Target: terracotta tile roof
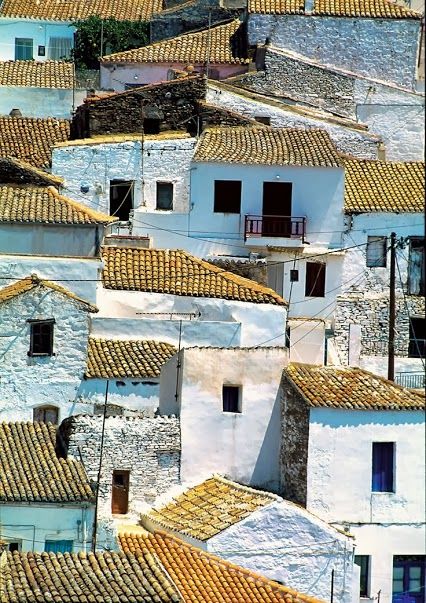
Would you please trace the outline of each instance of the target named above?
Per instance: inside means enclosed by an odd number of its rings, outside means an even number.
[[[40,1],[32,0],[3,0],[0,11],[0,17],[15,17],[31,19],[62,21],[73,21],[87,18],[94,15],[104,18],[113,17],[118,20],[129,20],[134,21],[149,20],[153,14],[162,11],[162,0],[85,0],[69,1],[47,0]]]
[[[117,603],[179,603],[182,599],[156,557],[149,550],[145,550],[137,558],[116,552],[88,553],[21,553],[16,551],[7,555],[7,559],[2,569],[2,580],[0,580],[0,600],[4,603]]]
[[[15,422],[9,423],[1,422],[0,427],[0,501],[4,503],[23,502],[93,502],[93,495],[83,466],[78,460],[58,458],[55,452],[56,432],[56,427],[50,424]]]
[[[193,603],[319,603],[318,599],[302,594],[290,588],[283,586],[256,573],[228,562],[188,544],[173,536],[160,532],[146,536],[135,534],[126,534],[120,535],[121,546],[125,553],[138,556],[147,550],[158,557],[173,581],[183,596],[185,601]]]
[[[51,147],[57,142],[68,140],[70,133],[70,122],[64,119],[17,117],[0,116],[0,157],[13,157],[24,160],[36,167],[48,167],[51,162]]]
[[[0,222],[40,223],[49,224],[105,224],[117,221],[116,217],[101,213],[62,195],[52,186],[44,187],[28,185],[24,186],[16,185],[0,185]]]
[[[369,18],[392,18],[390,19],[410,18],[421,19],[421,14],[414,11],[389,0],[315,0],[312,14],[319,16],[352,17],[358,18],[362,17]],[[248,13],[267,14],[303,14],[305,11],[305,4],[304,0],[248,0]]]
[[[164,342],[149,340],[123,340],[103,339],[90,337],[88,345],[88,356],[86,377],[91,378],[147,378],[159,377],[162,366],[176,353],[177,349],[173,345]]]
[[[32,184],[38,186],[52,185],[59,188],[64,182],[63,178],[48,173],[41,169],[37,168],[26,162],[20,159],[16,159],[11,157],[1,158],[0,156],[0,183],[3,184],[9,183],[18,184]]]
[[[285,301],[274,291],[255,282],[219,268],[182,250],[149,249],[139,248],[123,248],[108,246],[102,248],[102,258],[104,262],[103,279],[103,286],[107,289],[164,293],[176,295],[212,298],[218,298],[255,303],[269,303],[277,305],[286,305]]]
[[[128,142],[141,142],[141,133],[130,133],[126,134],[111,134],[95,135],[94,137],[71,140],[63,142],[55,143],[55,148],[60,148],[76,146],[88,146],[100,144],[110,144]],[[155,134],[148,134],[144,135],[144,142],[183,139],[190,139],[191,135],[185,131],[178,131],[168,130]]]
[[[284,369],[284,374],[300,393],[308,404],[313,407],[321,407],[338,408],[350,410],[423,410],[426,402],[418,394],[374,374],[359,368],[329,366],[325,367],[294,363]]]
[[[420,14],[406,7],[389,0],[315,0],[313,15],[345,17],[353,17],[357,18],[364,17],[368,18],[395,19],[410,18],[421,19]]]
[[[30,276],[15,282],[1,289],[0,290],[0,304],[17,296],[25,293],[39,287],[53,290],[61,294],[66,296],[81,305],[82,305],[84,309],[90,312],[98,312],[98,308],[79,297],[67,289],[60,286],[55,283],[48,280],[40,279],[37,275],[33,274]]]
[[[337,167],[341,166],[341,160],[327,132],[319,129],[302,129],[237,126],[238,127],[209,128],[204,131],[196,150],[193,161],[273,165],[292,165]]]
[[[17,86],[64,89],[72,89],[74,77],[73,63],[62,61],[48,61],[42,62],[22,60],[18,61],[0,61],[0,86]]]
[[[201,541],[206,541],[243,519],[257,510],[275,501],[279,498],[267,492],[259,491],[228,480],[219,476],[213,476],[202,483],[187,490],[167,504],[157,509],[152,510],[142,517],[152,521],[161,528],[181,533]]]
[[[203,64],[207,62],[207,55],[209,51],[210,64],[240,64],[249,62],[242,40],[242,25],[237,19],[229,23],[215,26],[209,30],[205,29],[197,32],[184,34],[174,38],[168,39],[137,49],[116,53],[103,57],[103,62],[170,63],[168,62]]]
[[[424,209],[425,187],[425,162],[391,162],[374,160],[344,158],[345,170],[345,213],[362,213],[379,212],[414,213],[418,212],[423,213]]]

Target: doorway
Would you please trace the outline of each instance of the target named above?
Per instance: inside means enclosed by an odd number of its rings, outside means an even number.
[[[118,217],[120,221],[129,221],[130,212],[133,208],[133,190],[134,182],[132,181],[118,180],[110,180],[110,214]]]
[[[112,480],[112,514],[127,514],[128,510],[129,488],[129,481],[130,471],[124,470],[114,470]]]
[[[425,569],[426,557],[423,555],[401,555],[393,557],[393,580],[392,603],[425,603]]]
[[[291,237],[291,215],[292,183],[284,182],[263,182],[263,205],[262,212],[263,216],[262,225],[262,236],[272,236]]]

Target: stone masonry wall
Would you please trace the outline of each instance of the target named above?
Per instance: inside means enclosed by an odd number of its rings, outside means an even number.
[[[148,504],[152,504],[157,496],[179,483],[180,471],[180,423],[178,418],[161,416],[153,418],[127,417],[118,416],[106,418],[99,497],[99,517],[107,519],[111,514],[112,476],[114,470],[130,470],[129,503],[129,513],[134,514],[139,512]],[[82,460],[90,480],[96,482],[99,468],[101,435],[103,416],[80,415],[69,418],[61,424],[59,434],[64,453]]]
[[[367,132],[365,129],[346,126],[343,122],[340,124],[335,121],[324,119],[310,111],[303,112],[291,106],[244,91],[218,84],[209,83],[207,94],[207,102],[212,105],[229,109],[252,119],[258,116],[270,117],[270,125],[274,127],[321,128],[327,131],[339,151],[361,158],[377,159],[380,138]]]
[[[249,45],[264,44],[268,37],[272,45],[304,55],[326,65],[340,67],[361,75],[389,82],[412,89],[415,85],[420,27],[420,19],[381,19],[333,17],[302,15],[272,15],[250,14],[248,22]]]
[[[231,18],[238,15],[239,11],[231,10],[218,6],[214,6],[206,2],[198,2],[187,6],[171,8],[153,16],[150,23],[150,39],[151,43],[167,38],[172,38],[190,31],[205,28],[210,19],[212,25]]]
[[[307,474],[309,431],[309,408],[306,403],[290,384],[284,375],[280,386],[282,390],[281,413],[281,449],[280,454],[281,494],[284,498],[306,507],[307,497]]]
[[[265,260],[255,261],[240,261],[229,259],[213,257],[209,257],[207,261],[223,269],[243,277],[253,280],[258,283],[267,286],[267,264]]]

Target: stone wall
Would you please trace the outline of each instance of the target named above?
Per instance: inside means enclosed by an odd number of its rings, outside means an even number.
[[[180,473],[180,423],[178,418],[165,416],[152,418],[128,417],[115,417],[106,418],[101,473],[98,517],[107,518],[111,516],[112,474],[114,470],[130,470],[129,503],[129,513],[134,514],[140,512],[148,504],[152,504],[157,496],[179,483]],[[103,416],[79,415],[71,417],[62,423],[59,430],[59,439],[63,454],[71,455],[82,460],[90,480],[96,483],[99,468],[101,435]]]
[[[309,432],[309,408],[301,395],[297,393],[284,375],[281,384],[282,395],[281,408],[281,439],[280,462],[281,486],[281,495],[285,498],[303,506],[307,504],[307,475]]]
[[[211,105],[228,109],[250,118],[263,117],[269,117],[271,126],[275,127],[306,128],[321,128],[327,131],[339,151],[361,158],[377,159],[380,139],[377,135],[368,133],[366,128],[348,120],[340,118],[330,119],[325,115],[313,110],[287,105],[282,102],[268,98],[259,94],[248,92],[222,83],[214,84],[210,82],[207,91],[207,102]]]
[[[154,15],[150,22],[150,39],[151,43],[167,38],[172,38],[192,30],[205,29],[210,19],[212,25],[225,20],[230,19],[238,15],[240,11],[231,10],[220,6],[214,6],[206,2],[199,1],[196,3],[191,3],[187,6],[179,6],[167,9],[156,15]]]
[[[240,261],[233,259],[227,259],[215,256],[207,259],[209,262],[223,269],[243,277],[250,279],[263,285],[268,286],[267,265],[266,260],[252,261]]]
[[[414,90],[416,75],[420,27],[420,19],[339,18],[323,16],[250,14],[248,22],[249,45],[264,44],[268,37],[273,46],[301,54],[329,66],[341,67],[357,74],[393,83]]]

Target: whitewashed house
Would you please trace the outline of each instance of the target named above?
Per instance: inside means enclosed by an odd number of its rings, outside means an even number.
[[[279,488],[280,381],[283,368],[288,362],[288,348],[261,346],[259,341],[255,347],[250,348],[240,347],[230,349],[207,347],[186,348],[162,367],[160,381],[160,414],[180,416],[182,449],[181,458],[181,478],[183,482],[203,478],[208,474],[221,471],[231,479],[254,486],[277,492]]]
[[[176,535],[183,540],[230,562],[262,574],[282,584],[291,585],[300,592],[326,600],[331,596],[331,569],[335,572],[333,591],[334,600],[351,602],[354,577],[358,579],[357,570],[353,577],[353,537],[334,528],[299,506],[268,492],[251,488],[229,480],[217,474],[200,483],[172,490],[158,500],[154,508],[141,517],[141,524],[152,532],[160,530]]]
[[[355,535],[355,558],[361,569],[360,598],[386,602],[404,600],[423,601],[425,585],[424,571],[426,534],[425,511],[425,397],[359,368],[317,367],[293,363],[283,370],[283,386],[281,470],[283,496],[301,504],[327,522]]]
[[[121,90],[174,79],[174,70],[189,74],[202,73],[213,79],[224,79],[247,71],[249,62],[246,45],[244,25],[237,19],[225,23],[221,23],[198,31],[183,34],[173,38],[167,39],[139,48],[107,55],[102,58],[100,66],[101,87],[105,89]]]
[[[77,460],[59,458],[55,450],[56,444],[56,429],[54,425],[41,423],[0,422],[1,460],[0,468],[0,541],[6,543],[6,549],[10,551],[61,552],[85,552],[90,550],[94,513],[94,495],[82,463]]]
[[[0,420],[48,421],[56,424],[67,416],[80,412],[92,412],[93,406],[77,399],[76,394],[86,367],[87,342],[89,331],[89,313],[98,311],[96,307],[55,283],[41,279],[33,273],[26,278],[12,282],[0,289],[0,346],[2,361],[0,365]]]
[[[350,247],[345,256],[342,292],[338,294],[334,328],[334,339],[330,341],[330,346],[334,346],[339,363],[361,366],[383,376],[387,375],[388,338],[390,279],[390,236],[393,231],[397,239],[396,262],[396,294],[395,367],[397,382],[410,387],[424,387],[425,334],[426,330],[425,312],[424,205],[425,186],[423,162],[391,162],[349,159],[345,159],[345,217],[346,225],[343,241],[344,247]]]
[[[41,3],[18,0],[4,0],[0,7],[0,23],[2,35],[0,39],[0,60],[33,60],[40,61],[69,59],[74,45],[74,38],[75,28],[71,26],[72,22],[85,19],[93,15],[103,18],[113,17],[119,20],[148,20],[154,12],[160,12],[163,6],[159,0],[144,0],[141,4],[128,0],[121,3],[97,1],[88,3],[67,2],[58,4],[55,0],[46,0]]]

